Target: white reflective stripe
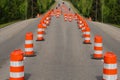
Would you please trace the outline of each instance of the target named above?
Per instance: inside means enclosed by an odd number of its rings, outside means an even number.
[[[46,26],[46,24],[43,24],[43,26]]]
[[[83,34],[86,34],[86,32],[83,32]]]
[[[49,17],[45,18],[48,20],[49,20]]]
[[[86,28],[84,27],[81,29],[84,30]]]
[[[33,40],[25,40],[25,44],[32,44],[33,42]]]
[[[90,40],[90,38],[86,37],[85,40]]]
[[[28,51],[33,51],[33,48],[25,48],[26,53]]]
[[[95,43],[94,45],[98,47],[102,47],[102,43]]]
[[[90,32],[85,32],[85,34],[90,34]]]
[[[49,21],[45,22],[48,23],[49,23]]]
[[[46,20],[43,21],[46,22]]]
[[[44,37],[42,36],[44,35],[41,34],[37,35],[37,37]]]
[[[104,62],[104,68],[107,69],[117,69],[117,64],[105,64]]]
[[[84,26],[84,24],[81,25]]]
[[[94,53],[97,54],[102,54],[102,49],[101,51],[97,50],[95,50]]]
[[[82,23],[82,21],[79,21],[79,23]]]
[[[10,72],[10,77],[13,78],[19,78],[24,77],[24,72]]]
[[[39,28],[38,31],[42,31],[42,28]]]
[[[117,75],[107,75],[103,74],[103,79],[108,80],[117,80]]]
[[[82,27],[82,24],[79,24],[80,27]]]
[[[23,61],[10,61],[10,66],[15,67],[17,67],[24,66]]]

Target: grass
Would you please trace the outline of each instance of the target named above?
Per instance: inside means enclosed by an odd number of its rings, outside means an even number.
[[[112,24],[110,24],[116,27],[120,28],[120,25]]]
[[[0,29],[12,24],[17,22],[21,20],[15,20],[17,21],[7,22],[9,23],[0,24]]]
[[[54,8],[57,4],[57,2],[55,2],[50,8],[50,9],[54,9]]]
[[[15,21],[14,21],[6,23],[0,24],[0,29],[12,24],[16,23],[17,22],[21,20],[17,20]],[[57,5],[56,1],[51,7],[50,9],[52,9]]]

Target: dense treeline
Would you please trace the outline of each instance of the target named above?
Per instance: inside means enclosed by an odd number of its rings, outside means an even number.
[[[54,2],[54,0],[0,0],[0,24],[3,23],[9,22],[14,20],[25,19],[33,17],[35,17],[37,13],[44,13],[48,8],[49,10],[49,8]]]
[[[120,24],[120,0],[70,0],[73,4],[79,11],[83,16],[88,17],[92,17],[93,20],[104,22],[109,23],[116,24]]]

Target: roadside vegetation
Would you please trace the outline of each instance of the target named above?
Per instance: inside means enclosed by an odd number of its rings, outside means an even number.
[[[99,21],[101,22],[113,24],[120,25],[120,0],[69,0],[67,1],[71,1],[72,4],[78,9],[79,13],[86,17],[90,17],[93,18],[91,19],[95,21]]]
[[[55,1],[53,0],[0,0],[0,26],[3,25],[9,24],[17,20],[22,20],[30,18],[36,17],[36,16],[38,13],[41,14],[47,11],[50,7]]]

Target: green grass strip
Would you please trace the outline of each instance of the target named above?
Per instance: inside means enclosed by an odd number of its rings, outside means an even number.
[[[18,21],[7,22],[9,23],[0,24],[0,28],[3,28],[7,26],[17,22],[21,20],[16,20]]]

